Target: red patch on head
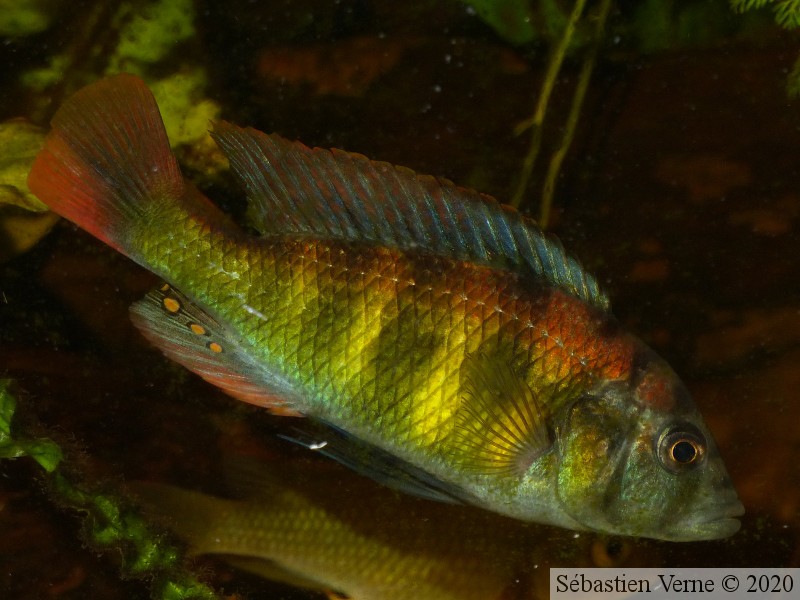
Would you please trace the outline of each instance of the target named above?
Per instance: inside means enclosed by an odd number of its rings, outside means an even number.
[[[675,396],[673,386],[671,373],[668,373],[664,368],[657,365],[653,365],[643,377],[636,388],[636,396],[642,404],[652,409],[662,411],[668,411],[674,408],[675,404]]]

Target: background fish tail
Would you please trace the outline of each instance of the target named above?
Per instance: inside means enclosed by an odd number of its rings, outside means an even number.
[[[30,172],[28,183],[30,189],[52,209],[114,248],[147,267],[147,260],[138,246],[136,231],[158,221],[170,207],[185,214],[205,214],[216,209],[192,187],[185,184],[176,160],[172,153],[156,101],[142,79],[124,74],[102,80],[79,91],[63,104],[52,120],[52,129]]]

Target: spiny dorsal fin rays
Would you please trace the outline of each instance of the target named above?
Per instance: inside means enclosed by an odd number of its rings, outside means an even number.
[[[169,357],[240,400],[267,408],[274,413],[289,416],[297,416],[301,414],[291,408],[292,400],[298,394],[283,381],[256,365],[248,355],[240,350],[237,343],[218,322],[176,289],[164,283],[131,307],[131,317],[133,322],[146,338]]]
[[[467,357],[463,366],[462,385],[462,404],[457,413],[454,434],[456,452],[464,456],[470,462],[466,466],[480,472],[507,472],[522,476],[534,461],[549,450],[553,441],[546,410],[522,377],[515,373],[509,362],[500,357],[477,353]]]
[[[451,258],[511,269],[561,289],[603,310],[609,310],[609,300],[596,281],[573,257],[567,255],[559,241],[544,234],[533,221],[486,195],[456,186],[451,182],[339,150],[311,149],[297,142],[222,122],[216,124],[212,135],[228,157],[233,171],[249,197],[254,225],[265,235],[306,234],[339,239],[374,243],[406,250],[416,249]]]

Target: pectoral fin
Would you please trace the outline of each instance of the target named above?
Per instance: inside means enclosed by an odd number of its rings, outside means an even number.
[[[552,447],[553,438],[546,409],[521,375],[515,372],[510,361],[501,356],[479,353],[467,357],[462,378],[463,399],[459,409],[454,434],[457,457],[466,467],[482,472],[511,472],[522,475],[532,463]]]

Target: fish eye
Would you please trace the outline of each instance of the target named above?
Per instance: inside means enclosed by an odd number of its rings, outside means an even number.
[[[658,446],[658,455],[661,465],[669,471],[674,473],[678,473],[694,467],[701,463],[705,455],[706,441],[702,433],[695,427],[689,424],[680,424],[665,428],[659,437]]]

